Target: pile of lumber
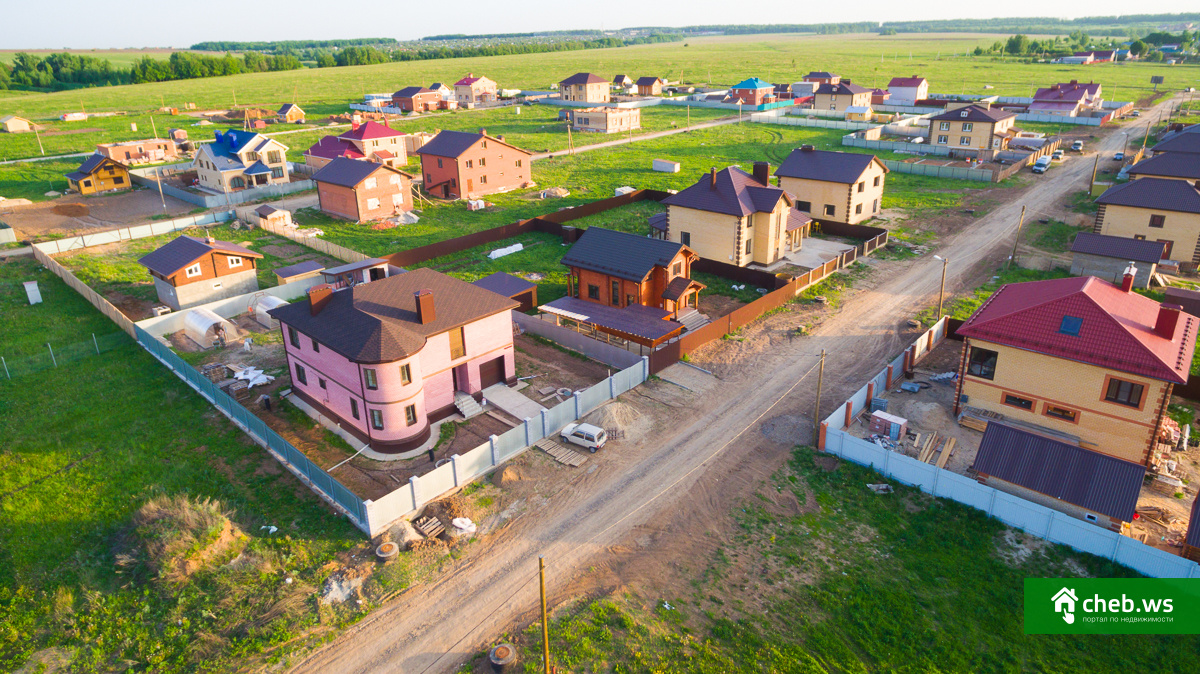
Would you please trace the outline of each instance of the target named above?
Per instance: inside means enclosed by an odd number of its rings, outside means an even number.
[[[561,464],[577,467],[586,461],[588,457],[565,446],[550,438],[545,438],[535,443],[535,446],[548,454]]]
[[[203,376],[213,382],[218,382],[226,378],[227,374],[226,366],[221,363],[211,363],[201,367],[200,371]]]
[[[944,469],[948,459],[952,454],[956,443],[956,438],[940,438],[938,432],[932,432],[923,445],[920,446],[917,459],[924,463],[933,463],[933,459],[936,454],[937,460],[936,464],[939,469]]]
[[[997,413],[972,407],[965,407],[959,416],[958,421],[960,425],[981,432],[985,432],[989,421],[1002,421],[1004,416]]]
[[[427,538],[433,538],[438,536],[444,532],[445,528],[438,518],[430,516],[425,516],[418,519],[414,522],[414,527]]]

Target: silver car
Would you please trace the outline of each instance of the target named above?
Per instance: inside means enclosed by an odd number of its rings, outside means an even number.
[[[590,424],[582,423],[572,423],[563,428],[560,435],[564,442],[578,445],[587,448],[591,453],[595,453],[598,449],[603,448],[607,441],[607,434],[604,429]]]

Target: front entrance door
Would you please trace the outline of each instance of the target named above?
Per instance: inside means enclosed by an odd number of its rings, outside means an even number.
[[[1170,259],[1173,246],[1173,241],[1165,240],[1159,240],[1157,241],[1164,244],[1164,250],[1162,255],[1162,259]]]
[[[452,371],[455,391],[460,391],[470,393],[470,389],[468,369],[466,364],[453,368]]]
[[[444,198],[448,199],[450,196],[449,185],[445,183],[442,187],[443,197]]]
[[[473,179],[468,178],[467,181],[467,193],[469,194],[474,191],[473,190]]]

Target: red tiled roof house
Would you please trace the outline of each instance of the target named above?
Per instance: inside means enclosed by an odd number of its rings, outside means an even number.
[[[438,92],[424,87],[416,86],[410,86],[393,93],[392,98],[393,105],[403,111],[412,112],[425,112],[437,110],[441,104],[442,98]]]
[[[456,400],[468,397],[480,399],[486,387],[515,382],[511,311],[519,303],[499,294],[426,268],[414,270],[336,291],[326,284],[310,289],[308,301],[288,304],[269,311],[280,324],[294,394],[377,451],[395,453],[419,447],[430,437],[430,424],[456,413]]]
[[[469,74],[455,83],[454,88],[454,98],[460,105],[475,104],[486,102],[494,102],[497,98],[498,87],[496,82],[484,76],[476,77],[473,74]]]
[[[446,199],[470,198],[507,191],[523,186],[531,180],[531,168],[530,153],[485,134],[443,130],[416,152],[420,155],[426,193]]]
[[[1077,438],[1081,447],[1141,465],[1157,465],[1156,446],[1173,386],[1187,383],[1200,320],[1181,312],[1178,305],[1162,304],[1132,291],[1132,273],[1118,286],[1091,276],[1009,284],[999,289],[956,332],[964,339],[956,413],[967,406],[992,412],[1032,428],[1044,428],[1056,438]]]
[[[305,152],[305,164],[314,168],[322,168],[335,158],[363,159],[395,167],[401,167],[407,164],[408,156],[406,149],[407,134],[373,121],[368,121],[361,124],[352,124],[351,129],[337,136],[325,136]]]
[[[393,167],[366,161],[337,157],[312,177],[317,186],[320,209],[324,213],[356,222],[375,221],[413,209],[411,190],[411,176]]]

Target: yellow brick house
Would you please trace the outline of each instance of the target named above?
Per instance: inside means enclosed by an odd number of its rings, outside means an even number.
[[[928,144],[967,150],[1002,150],[1007,148],[1008,142],[1017,134],[1013,126],[1016,117],[1015,113],[992,108],[987,103],[976,103],[959,107],[948,108],[944,113],[931,117],[928,135]]]
[[[1096,201],[1098,208],[1093,231],[1099,234],[1163,242],[1165,246],[1162,258],[1189,265],[1200,265],[1200,192],[1195,183],[1175,179],[1155,177],[1145,177],[1108,188]]]
[[[1155,449],[1173,386],[1187,383],[1200,320],[1182,312],[1178,305],[1162,304],[1132,291],[1133,275],[1127,275],[1121,287],[1093,277],[1076,277],[1005,285],[990,298],[956,331],[964,340],[955,413],[971,407],[1000,415],[1005,423],[1013,423],[1086,449],[1140,465],[1157,465]]]
[[[855,224],[879,215],[882,209],[882,201],[888,169],[875,155],[818,150],[808,144],[791,152],[775,173],[781,187],[795,198],[794,208],[821,222],[832,222]]]

